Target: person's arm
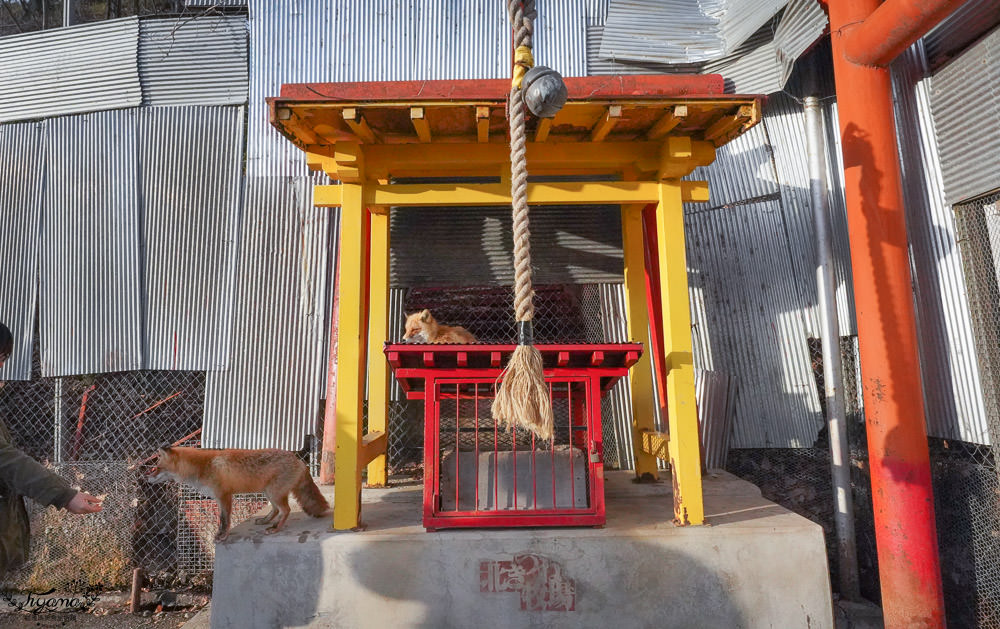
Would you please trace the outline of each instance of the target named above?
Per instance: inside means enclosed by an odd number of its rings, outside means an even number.
[[[15,492],[28,497],[41,504],[65,509],[78,492],[70,486],[68,482],[4,440],[0,440],[0,480]]]

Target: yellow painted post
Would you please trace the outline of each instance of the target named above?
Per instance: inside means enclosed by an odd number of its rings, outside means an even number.
[[[657,459],[643,449],[643,432],[655,430],[654,402],[653,397],[645,276],[642,205],[629,205],[621,208],[624,261],[624,283],[627,312],[628,339],[642,343],[645,350],[640,359],[630,370],[630,389],[632,408],[632,433],[636,476],[641,480],[656,480],[658,476]]]
[[[659,202],[656,215],[663,315],[664,347],[667,370],[667,390],[669,422],[669,449],[673,478],[675,523],[698,525],[704,522],[704,509],[702,489],[699,428],[696,407],[690,313],[684,231],[682,182],[672,178],[659,184]]]
[[[370,317],[369,324],[368,399],[368,433],[387,432],[387,421],[390,369],[382,350],[383,344],[388,338],[389,302],[389,215],[387,207],[385,213],[371,213],[371,240],[369,294]],[[387,457],[382,453],[368,464],[367,485],[371,487],[385,487],[387,480]]]
[[[369,216],[363,204],[363,185],[355,183],[344,183],[339,244],[341,250],[340,261],[339,293],[336,420],[335,480],[333,528],[339,530],[358,528],[360,521],[361,462],[360,458],[363,403],[365,388],[365,369],[368,313],[368,272]]]

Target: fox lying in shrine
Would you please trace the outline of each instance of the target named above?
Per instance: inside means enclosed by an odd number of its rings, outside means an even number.
[[[477,338],[461,326],[447,326],[438,323],[428,309],[422,311],[409,315],[406,321],[405,332],[403,339],[404,343],[451,344],[468,344],[477,342]]]

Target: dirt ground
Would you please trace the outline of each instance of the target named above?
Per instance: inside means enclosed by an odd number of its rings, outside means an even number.
[[[87,611],[43,611],[34,614],[0,607],[0,629],[15,627],[61,628],[72,629],[175,629],[189,623],[209,602],[208,594],[176,593],[156,593],[144,592],[142,606],[137,614],[129,614],[127,595],[123,593],[106,593]],[[208,625],[200,622],[195,623],[202,629]]]
[[[163,612],[146,617],[124,613],[110,613],[101,615],[86,613],[53,612],[36,614],[24,613],[0,613],[0,628],[17,627],[59,628],[74,629],[173,629],[184,626],[196,612]]]

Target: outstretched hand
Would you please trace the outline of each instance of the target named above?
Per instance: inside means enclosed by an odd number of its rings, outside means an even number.
[[[78,492],[66,506],[66,510],[75,514],[84,514],[98,512],[102,510],[102,503],[103,499],[84,492]]]

